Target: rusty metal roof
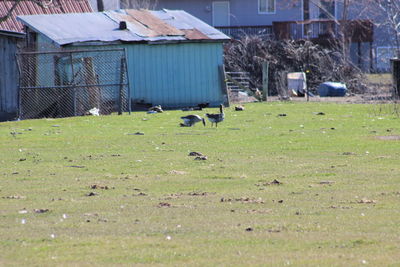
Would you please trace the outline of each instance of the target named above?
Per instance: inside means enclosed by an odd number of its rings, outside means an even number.
[[[115,41],[134,42],[149,42],[153,43],[160,42],[193,41],[219,41],[228,40],[229,37],[207,24],[189,14],[184,11],[179,11],[163,10],[159,11],[137,10],[117,10],[94,13],[72,14],[44,15],[37,15],[21,16],[17,18],[33,30],[46,36],[59,45],[64,45],[75,43],[98,41],[105,42]],[[126,29],[120,30],[119,25],[121,21],[126,22]]]
[[[23,33],[23,25],[16,18],[17,16],[22,15],[53,14],[76,13],[91,12],[93,11],[90,5],[88,0],[49,0],[39,1],[44,4],[39,5],[33,1],[20,1],[11,14],[9,18],[4,21],[0,22],[0,30],[5,31],[12,32],[16,32]],[[14,5],[17,1],[15,0],[0,0],[0,17],[5,16],[9,10],[11,10]]]

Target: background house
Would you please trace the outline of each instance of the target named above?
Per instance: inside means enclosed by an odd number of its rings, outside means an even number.
[[[212,106],[216,106],[227,101],[226,94],[222,85],[222,78],[219,69],[223,64],[223,42],[229,40],[227,36],[186,12],[166,10],[158,11],[134,10],[132,9],[94,13],[22,16],[18,18],[27,26],[28,31],[37,34],[37,51],[56,50],[65,51],[76,50],[87,51],[122,48],[126,51],[128,76],[130,87],[130,97],[134,105],[148,104],[169,107],[193,106],[202,103],[208,103]],[[107,55],[91,59],[93,67],[93,72],[99,81],[103,80],[101,59],[113,59]],[[65,60],[65,64],[87,61],[88,56]],[[53,62],[53,69],[59,69],[59,60]],[[37,86],[42,86],[38,71]],[[38,60],[38,68],[40,68],[43,61]],[[76,72],[65,75],[77,76]],[[53,77],[54,85],[59,78]],[[78,65],[74,71],[80,70]],[[53,70],[46,73],[54,73]],[[45,77],[49,80],[49,74]]]
[[[89,0],[91,6],[94,12],[110,10],[116,10],[121,8],[120,0]]]
[[[268,38],[273,37],[279,39],[309,39],[324,44],[329,37],[340,38],[338,31],[339,26],[332,19],[342,20],[343,10],[343,1],[339,0],[324,1],[320,0],[227,0],[206,0],[202,1],[190,0],[157,0],[158,8],[182,9],[212,25],[229,35],[235,38],[243,34],[256,34]],[[387,71],[390,67],[388,59],[393,55],[394,34],[384,27],[380,26],[385,17],[366,0],[350,1],[351,7],[348,14],[350,28],[345,30],[350,48],[350,55],[353,62],[365,71]]]
[[[0,22],[0,120],[15,118],[18,105],[18,72],[15,55],[19,47],[25,46],[25,40],[24,26],[15,18],[19,15],[38,14],[54,14],[78,12],[91,12],[92,10],[87,0],[76,1],[72,0],[54,0],[45,6],[40,6],[33,2],[29,1],[20,1],[14,10],[10,13],[8,18]],[[11,0],[9,1],[0,1],[0,16],[5,16],[15,3],[16,1]]]

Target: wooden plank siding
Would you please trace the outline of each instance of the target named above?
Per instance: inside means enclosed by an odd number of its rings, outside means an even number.
[[[11,113],[17,112],[18,89],[18,71],[17,67],[15,54],[17,49],[17,44],[20,39],[13,37],[0,35],[0,112]]]

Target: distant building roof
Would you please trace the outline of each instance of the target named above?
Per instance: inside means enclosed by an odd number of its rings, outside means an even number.
[[[35,1],[25,0],[21,0],[18,4],[9,17],[4,21],[0,22],[0,31],[15,32],[23,33],[23,25],[17,21],[16,17],[20,15],[52,14],[75,13],[92,12],[92,9],[88,1],[89,0],[52,0],[40,1],[44,4],[38,5]],[[0,17],[5,16],[12,7],[16,2],[16,0],[0,0]]]
[[[189,14],[184,11],[176,10],[164,10],[156,11],[128,9],[124,10],[109,11],[96,13],[41,15],[19,16],[18,19],[35,31],[43,34],[59,45],[65,45],[73,43],[100,41],[108,42],[112,41],[135,42],[165,42],[203,40],[213,41],[220,40],[228,40],[230,38],[214,28]],[[126,22],[126,29],[118,29],[121,21]]]

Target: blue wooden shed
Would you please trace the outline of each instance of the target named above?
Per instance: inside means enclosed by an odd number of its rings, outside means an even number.
[[[208,103],[212,107],[228,101],[226,92],[223,85],[224,81],[220,69],[223,65],[223,42],[230,40],[226,35],[184,11],[174,10],[163,10],[155,11],[130,9],[93,13],[22,16],[17,18],[31,30],[37,34],[37,50],[101,49],[118,48],[124,48],[126,52],[131,101],[134,105],[138,103],[145,103],[173,108],[196,105],[200,103]]]

